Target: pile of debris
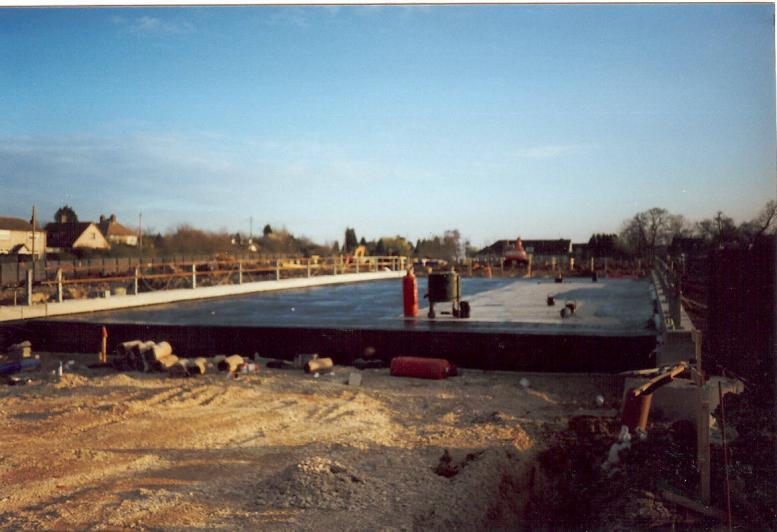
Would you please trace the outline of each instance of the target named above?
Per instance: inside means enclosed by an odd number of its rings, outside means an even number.
[[[134,340],[135,341],[124,342],[118,345],[116,351],[116,356],[112,359],[112,364],[114,368],[120,371],[130,370],[146,372],[161,371],[167,370],[171,367],[179,362],[179,358],[173,354],[172,346],[167,342],[156,343],[152,341],[148,341]]]
[[[255,373],[259,367],[255,362],[250,361],[237,353],[230,356],[220,355],[210,358],[203,357],[191,358],[179,357],[173,353],[173,349],[170,343],[165,341],[161,342],[134,340],[121,343],[117,346],[116,353],[112,361],[112,366],[119,371],[166,372],[173,377],[186,377],[204,375],[209,367],[234,375],[241,373]]]
[[[4,355],[0,355],[0,376],[5,377],[9,385],[28,383],[29,379],[22,379],[13,376],[14,374],[39,368],[41,364],[38,356],[33,356],[31,341],[24,341],[8,347]]]
[[[375,493],[362,473],[328,457],[312,456],[303,459],[270,478],[258,484],[256,496],[257,505],[264,508],[293,508],[338,511],[368,507],[374,503]]]

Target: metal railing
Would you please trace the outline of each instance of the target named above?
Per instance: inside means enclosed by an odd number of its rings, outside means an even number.
[[[142,261],[136,264],[127,263],[120,266],[118,262],[102,268],[94,264],[79,265],[75,264],[47,266],[33,274],[32,268],[25,270],[24,280],[5,290],[0,305],[26,304],[103,296],[108,292],[121,295],[161,290],[237,284],[270,280],[312,277],[327,275],[355,274],[387,270],[400,271],[406,268],[408,258],[397,256],[374,256],[352,257],[335,256],[310,258],[302,257],[231,259],[219,258],[191,261],[169,262]]]

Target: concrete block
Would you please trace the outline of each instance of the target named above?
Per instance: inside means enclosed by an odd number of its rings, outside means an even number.
[[[667,330],[664,335],[664,339],[663,343],[657,351],[657,365],[660,366],[672,364],[682,361],[687,361],[695,357],[695,346],[692,331],[688,330]]]
[[[362,381],[362,373],[352,372],[349,375],[348,381],[348,385],[351,386],[360,386]]]

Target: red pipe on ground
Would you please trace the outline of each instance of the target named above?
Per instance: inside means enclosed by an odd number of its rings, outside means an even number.
[[[444,379],[448,377],[457,375],[457,370],[456,366],[444,359],[413,357],[396,357],[391,360],[390,372],[392,376],[399,376],[432,379]]]

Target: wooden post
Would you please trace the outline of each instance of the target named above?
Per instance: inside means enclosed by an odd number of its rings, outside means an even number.
[[[699,388],[699,402],[697,428],[697,465],[700,475],[700,496],[701,500],[705,505],[709,505],[710,501],[710,453],[709,430],[709,421],[710,407],[706,387],[703,383]]]
[[[62,303],[63,299],[63,274],[61,268],[59,268],[56,273],[57,285],[57,301]]]
[[[243,265],[242,261],[238,261],[238,284],[243,284]]]
[[[696,370],[691,372],[695,383],[698,387],[697,414],[696,424],[697,434],[697,466],[700,476],[700,497],[703,503],[708,505],[710,501],[710,456],[709,433],[709,418],[710,408],[702,366],[702,336],[700,331],[693,330],[693,338],[695,346]]]
[[[33,271],[29,268],[26,272],[26,302],[27,306],[32,305],[32,298],[33,290],[32,292],[33,276]]]
[[[722,440],[722,447],[724,458],[724,472],[725,480],[726,502],[726,512],[728,528],[729,532],[733,530],[731,507],[730,488],[730,481],[727,444],[726,435],[726,423],[725,416],[724,397],[722,389],[722,383],[718,380],[718,394],[720,409],[720,425]]]
[[[133,289],[134,296],[139,294],[139,279],[140,275],[139,266],[136,266],[134,270]]]
[[[702,385],[704,381],[702,366],[702,336],[701,331],[694,329],[692,335],[694,343],[696,364],[696,372],[692,372],[694,382],[698,385]]]
[[[103,364],[107,364],[107,338],[108,336],[107,329],[104,325],[102,328],[102,335],[101,350],[99,356],[99,363]]]
[[[193,289],[197,288],[196,263],[195,265],[194,262],[191,266],[192,280],[192,287]]]

